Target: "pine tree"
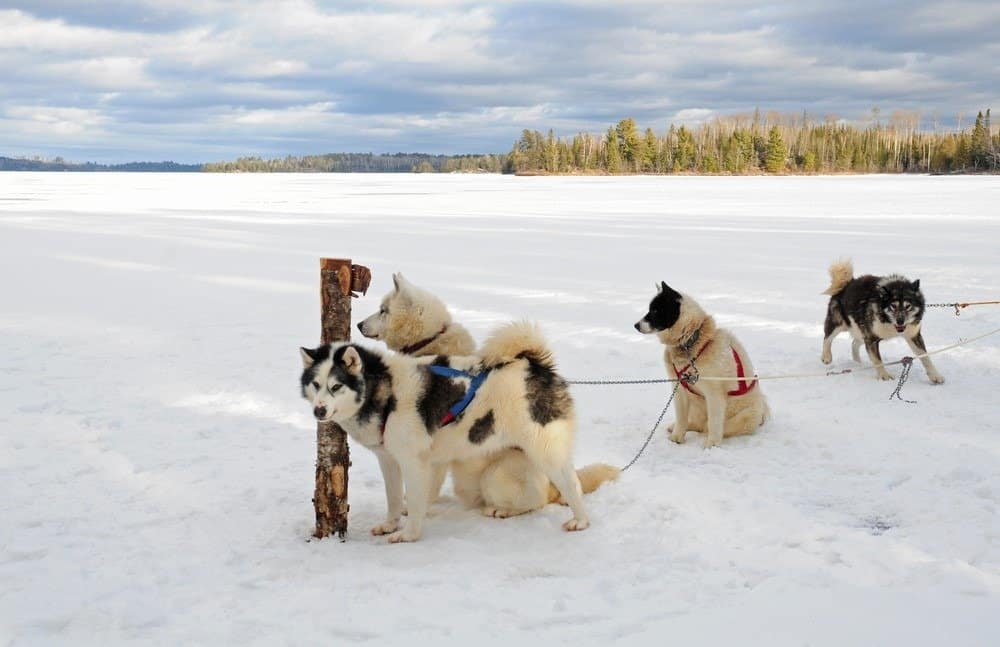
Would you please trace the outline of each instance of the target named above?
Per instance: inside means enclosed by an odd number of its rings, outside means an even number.
[[[622,172],[622,157],[618,142],[618,135],[614,127],[610,127],[608,131],[605,143],[605,167],[608,172],[614,174],[618,174]]]
[[[780,173],[784,171],[786,162],[787,150],[780,131],[777,126],[772,126],[769,132],[766,150],[765,167],[769,173]]]
[[[620,121],[615,128],[622,159],[627,171],[634,172],[637,168],[637,164],[640,160],[640,142],[635,121],[631,118],[625,118]]]
[[[652,128],[647,128],[645,132],[642,160],[642,170],[645,172],[655,172],[657,169],[657,162],[658,142],[655,134]]]
[[[677,141],[673,156],[674,158],[674,170],[683,172],[695,169],[696,160],[695,156],[696,152],[692,132],[682,125],[677,131]]]
[[[971,137],[970,154],[971,162],[975,168],[987,168],[990,164],[991,150],[991,141],[989,132],[984,121],[983,113],[980,111],[977,116]]]

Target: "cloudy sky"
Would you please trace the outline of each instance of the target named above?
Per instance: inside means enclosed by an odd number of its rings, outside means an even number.
[[[860,119],[877,106],[886,116],[896,109],[921,110],[928,125],[936,113],[942,123],[954,124],[955,115],[1000,104],[1000,2],[806,0],[766,4],[733,0],[718,1],[576,0],[542,2],[437,0],[396,0],[235,2],[227,0],[0,0],[0,155],[60,155],[73,160],[120,161],[146,159],[200,162],[251,154],[270,156],[341,151],[507,152],[522,128],[553,129],[560,135],[602,130],[624,116],[662,132],[670,121],[692,123],[717,115],[763,109]]]

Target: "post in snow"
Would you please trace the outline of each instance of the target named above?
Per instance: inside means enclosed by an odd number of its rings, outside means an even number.
[[[341,540],[345,540],[347,528],[348,500],[348,471],[350,460],[346,434],[340,426],[332,422],[317,422],[317,456],[315,476],[315,488],[313,500],[316,519],[314,538],[323,538],[336,533]],[[320,258],[321,289],[321,344],[350,340],[351,318],[351,298],[357,296],[357,292],[366,293],[371,279],[370,270],[366,267],[352,264],[350,259]]]

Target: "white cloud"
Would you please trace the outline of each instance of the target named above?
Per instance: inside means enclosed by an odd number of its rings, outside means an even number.
[[[555,129],[557,133],[600,132],[624,116],[661,130],[670,119],[693,124],[723,114],[762,108],[858,116],[877,104],[886,110],[921,107],[946,113],[1000,105],[1000,73],[992,63],[997,45],[990,31],[1000,23],[1000,8],[965,2],[955,7],[918,1],[907,6],[851,4],[841,9],[815,2],[765,5],[744,0],[706,2],[637,0],[573,0],[541,4],[524,1],[428,0],[374,0],[358,5],[299,0],[269,2],[136,0],[124,17],[81,9],[75,20],[73,3],[54,3],[58,9],[0,10],[0,88],[0,140],[50,151],[62,142],[120,153],[121,158],[160,156],[161,151],[185,151],[188,162],[207,152],[274,154],[314,152],[317,145],[360,150],[506,150],[522,128]]]

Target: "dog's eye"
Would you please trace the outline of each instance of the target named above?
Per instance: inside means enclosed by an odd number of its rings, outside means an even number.
[[[342,388],[343,384],[336,384],[330,387],[330,393],[334,393]]]
[[[388,310],[385,306],[381,306],[380,309],[379,313],[380,315],[384,315],[388,314]]]
[[[315,381],[314,380],[311,384],[311,385],[313,388],[318,390],[320,387],[319,383]]]

